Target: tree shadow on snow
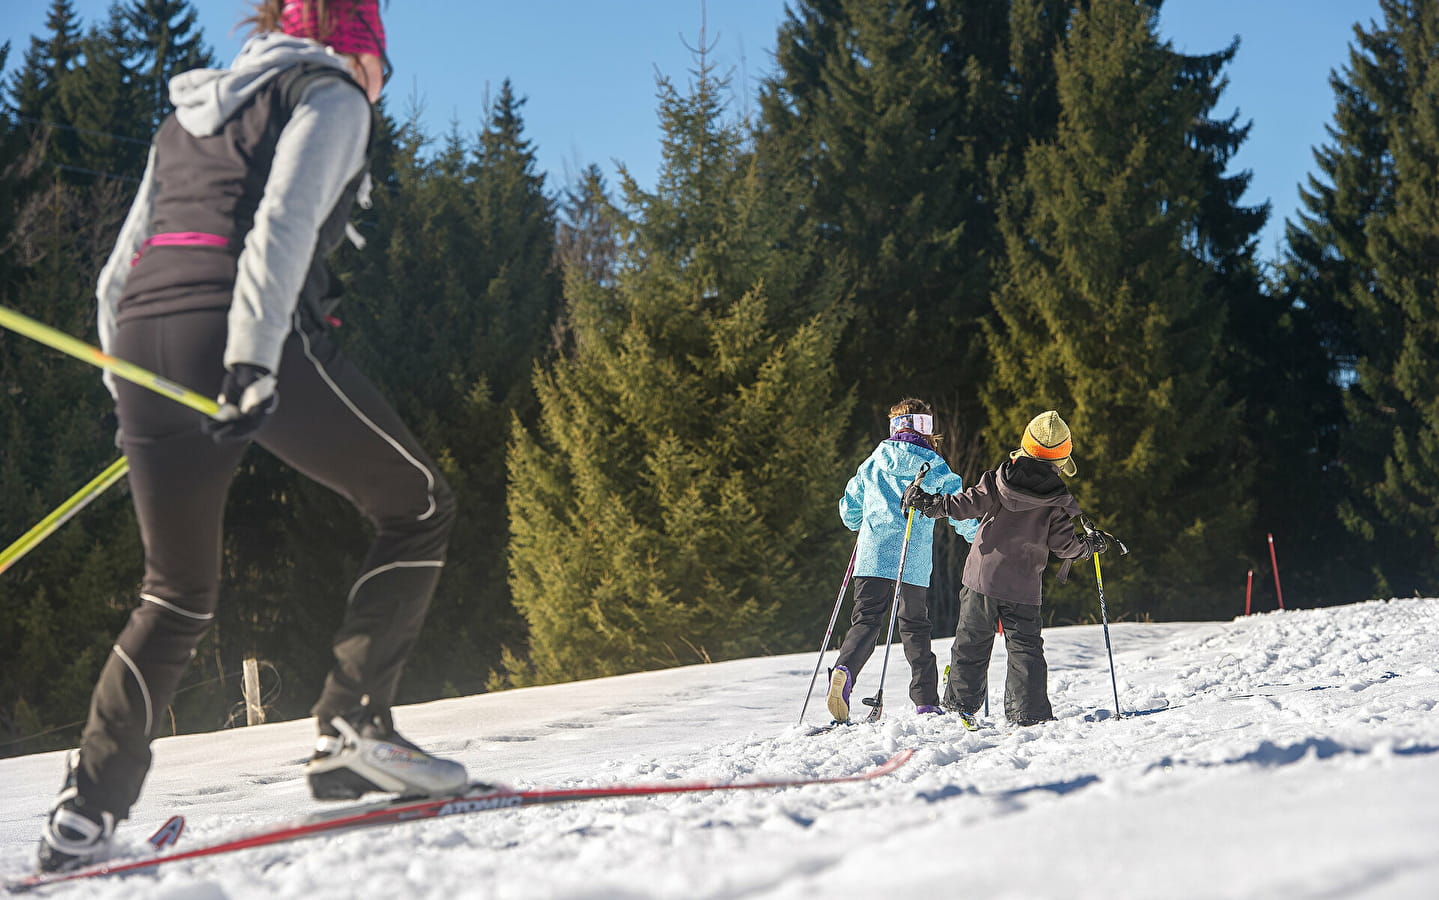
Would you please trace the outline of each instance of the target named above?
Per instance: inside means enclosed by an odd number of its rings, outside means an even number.
[[[1297,763],[1307,758],[1312,754],[1315,759],[1323,760],[1346,754],[1363,755],[1373,750],[1349,747],[1327,738],[1309,738],[1292,744],[1281,746],[1269,741],[1263,741],[1254,749],[1242,755],[1217,762],[1191,762],[1167,756],[1147,768],[1146,772],[1158,769],[1168,769],[1176,766],[1189,765],[1205,768],[1236,764],[1253,764],[1265,767],[1275,767]],[[1391,752],[1397,756],[1415,756],[1439,753],[1439,746],[1422,744],[1394,748]]]
[[[917,798],[929,803],[935,803],[966,795],[981,796],[991,796],[1001,800],[1011,800],[1032,792],[1046,792],[1061,796],[1080,790],[1101,781],[1097,775],[1089,774],[1068,780],[1027,786],[989,794],[980,791],[973,786],[948,785],[938,790],[918,792]]]

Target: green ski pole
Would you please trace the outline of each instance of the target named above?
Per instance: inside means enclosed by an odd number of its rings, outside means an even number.
[[[112,372],[119,377],[168,397],[196,411],[212,416],[218,411],[218,404],[213,400],[125,360],[112,356],[93,346],[6,307],[0,305],[0,325],[104,370]]]
[[[53,511],[7,548],[0,552],[0,574],[5,571],[117,481],[124,477],[128,471],[127,460],[122,456]]]
[[[213,400],[125,360],[112,356],[93,346],[4,306],[0,306],[0,326],[32,339],[176,401],[206,415],[213,416],[218,410],[218,404]],[[0,554],[0,573],[2,573],[127,473],[129,464],[122,456]]]
[[[883,689],[890,649],[892,642],[900,597],[915,510],[911,506],[906,517],[906,527],[901,548],[898,573],[896,578],[883,659],[879,688],[874,697],[863,698],[863,703],[872,708],[864,721],[877,723],[883,715]],[[912,481],[912,485],[920,485],[930,468],[929,462],[924,462]]]

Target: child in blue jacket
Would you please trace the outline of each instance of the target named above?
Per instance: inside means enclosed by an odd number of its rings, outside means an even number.
[[[849,721],[851,692],[858,673],[886,633],[897,578],[900,582],[897,620],[902,643],[912,671],[910,697],[919,713],[940,713],[936,659],[931,647],[932,638],[927,597],[932,568],[933,521],[917,514],[913,520],[903,576],[898,572],[906,525],[900,498],[926,462],[930,467],[921,486],[932,492],[951,493],[964,489],[961,477],[951,471],[936,449],[940,437],[934,434],[932,411],[927,403],[910,397],[895,404],[889,412],[889,438],[882,441],[849,482],[838,507],[845,526],[859,535],[854,574],[854,602],[851,623],[830,676],[827,706],[835,721]],[[974,519],[951,521],[957,533],[972,541],[978,523]]]

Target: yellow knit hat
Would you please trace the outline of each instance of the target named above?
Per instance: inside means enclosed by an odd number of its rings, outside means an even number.
[[[1056,411],[1050,410],[1042,413],[1032,419],[1026,427],[1021,442],[1021,448],[1010,453],[1011,460],[1023,455],[1055,464],[1064,475],[1072,477],[1076,474],[1077,468],[1072,458],[1072,443],[1070,429]]]

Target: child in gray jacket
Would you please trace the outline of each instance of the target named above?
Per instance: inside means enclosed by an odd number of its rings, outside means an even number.
[[[927,517],[980,518],[980,524],[964,566],[958,623],[943,704],[959,713],[968,728],[978,727],[973,715],[983,704],[987,688],[987,671],[997,624],[1002,624],[1009,658],[1005,694],[1005,716],[1012,724],[1031,725],[1054,718],[1047,694],[1047,670],[1041,633],[1042,576],[1051,554],[1066,560],[1085,559],[1106,547],[1102,536],[1077,533],[1072,520],[1082,512],[1059,476],[1076,474],[1069,428],[1056,411],[1047,411],[1033,418],[1025,430],[1020,445],[1000,467],[984,473],[971,488],[955,494],[929,494],[916,486],[907,491],[903,502]]]

